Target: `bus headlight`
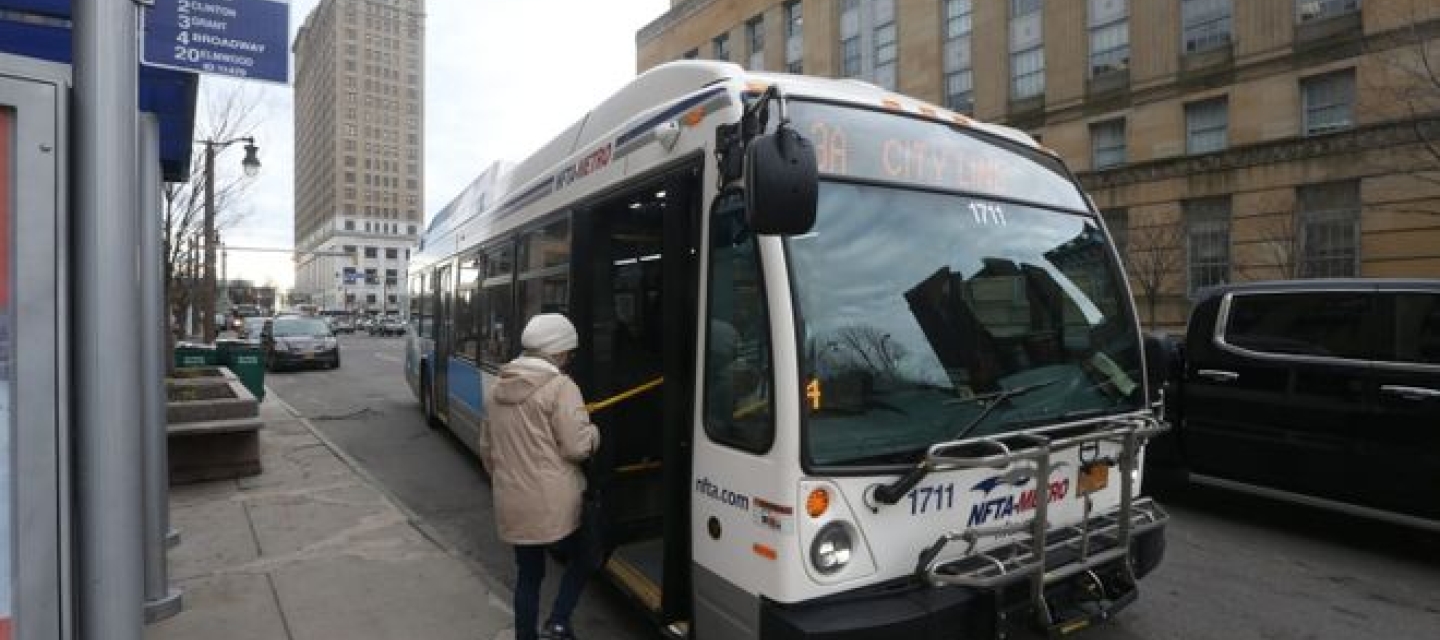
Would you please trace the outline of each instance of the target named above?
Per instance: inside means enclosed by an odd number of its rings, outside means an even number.
[[[829,575],[839,571],[849,563],[853,554],[853,538],[848,524],[838,521],[832,521],[821,528],[812,541],[810,552],[810,560],[815,569],[823,574]]]

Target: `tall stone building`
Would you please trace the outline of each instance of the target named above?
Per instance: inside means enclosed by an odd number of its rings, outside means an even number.
[[[369,312],[400,312],[406,263],[421,230],[423,194],[424,0],[322,0],[306,19],[295,40],[295,207],[294,238],[297,255],[294,301],[308,301],[324,308]]]
[[[1425,0],[674,0],[670,10],[637,33],[639,70],[682,58],[726,59],[750,68],[862,79],[986,120],[1018,126],[1064,157],[1103,211],[1121,246],[1144,323],[1173,328],[1183,324],[1194,290],[1212,283],[1295,277],[1440,277],[1440,2]]]

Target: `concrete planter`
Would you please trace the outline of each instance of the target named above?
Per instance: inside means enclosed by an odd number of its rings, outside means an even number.
[[[167,379],[167,439],[169,450],[169,472],[171,485],[258,475],[261,471],[257,431],[263,425],[258,418],[258,401],[232,372],[222,367],[192,367],[177,370],[177,377]]]

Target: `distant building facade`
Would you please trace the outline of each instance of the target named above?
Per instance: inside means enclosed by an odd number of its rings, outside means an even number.
[[[424,0],[322,0],[306,19],[295,40],[295,211],[294,234],[297,255],[294,294],[322,307],[375,313],[399,311],[403,306],[405,265],[421,231],[423,194]]]
[[[861,79],[985,120],[1021,128],[1064,157],[1103,212],[1123,251],[1143,323],[1175,329],[1184,323],[1194,291],[1212,283],[1293,277],[1440,277],[1440,59],[1440,2],[1417,0],[675,0],[670,10],[637,33],[638,70],[684,58],[726,59],[749,68]]]

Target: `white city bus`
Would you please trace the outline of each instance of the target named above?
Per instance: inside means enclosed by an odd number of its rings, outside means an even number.
[[[1162,428],[1148,405],[1139,329],[1121,264],[1098,214],[1058,158],[1024,135],[854,81],[747,72],[732,64],[686,60],[647,71],[505,175],[486,174],[435,217],[411,263],[407,376],[427,416],[473,448],[485,409],[481,400],[499,365],[517,355],[519,329],[536,312],[564,311],[581,331],[574,369],[604,442],[587,473],[604,500],[608,574],[674,636],[723,639],[1001,637],[1022,626],[1062,635],[1104,619],[1135,599],[1138,580],[1160,563],[1166,514],[1137,493],[1143,444]]]

